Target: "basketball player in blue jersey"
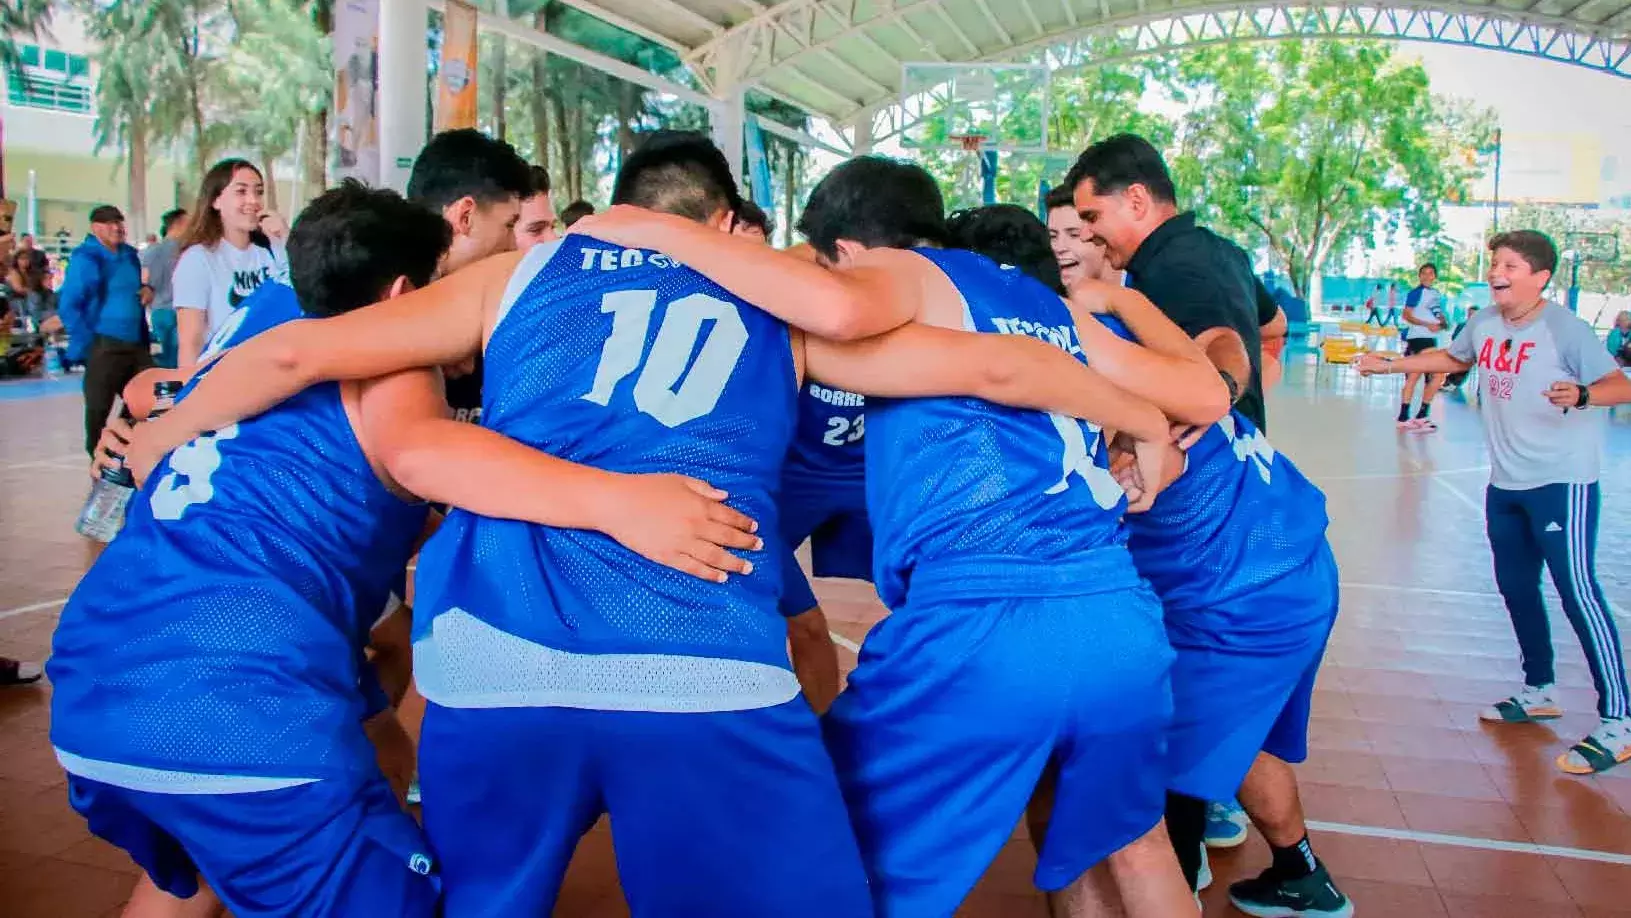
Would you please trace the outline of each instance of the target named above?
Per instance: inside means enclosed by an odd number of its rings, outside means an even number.
[[[516,526],[456,511],[422,554],[416,670],[429,705],[420,755],[427,829],[442,861],[449,915],[548,909],[578,838],[604,811],[613,812],[624,891],[636,915],[870,915],[866,881],[830,761],[787,663],[782,620],[775,610],[783,548],[774,539],[745,555],[754,567],[715,586],[674,577],[601,540],[568,530]],[[784,325],[668,257],[600,240],[598,232],[450,276],[422,293],[310,327],[287,326],[231,352],[188,402],[156,423],[157,442],[246,416],[325,376],[369,375],[466,358],[487,340],[486,425],[562,454],[619,469],[703,468],[774,535],[774,494],[791,433],[797,350]],[[727,234],[736,193],[723,157],[704,137],[667,134],[630,155],[616,183],[615,200],[683,215],[670,217],[758,267],[744,284],[788,318],[831,334],[864,335],[917,307],[925,293],[881,270],[843,277]],[[1077,411],[1156,438],[1166,430],[1158,411],[1120,395],[1066,352],[1033,339],[911,327],[849,348],[809,343],[803,356],[839,384],[896,395],[956,390]]]
[[[370,710],[360,661],[368,630],[421,530],[426,509],[380,472],[379,454],[400,447],[368,428],[379,413],[416,418],[440,439],[476,442],[489,457],[512,445],[489,432],[448,421],[435,393],[415,400],[401,390],[421,373],[359,385],[316,387],[273,412],[190,441],[172,453],[133,501],[125,528],[87,574],[64,610],[54,641],[52,740],[70,777],[70,800],[98,834],[128,851],[147,874],[132,906],[136,914],[209,914],[216,904],[199,891],[202,878],[236,915],[433,915],[438,896],[427,847],[381,777],[361,724]],[[315,200],[298,221],[288,243],[293,281],[308,313],[340,313],[428,280],[449,236],[441,220],[390,193],[348,184]],[[503,489],[499,502],[549,520],[552,488],[597,486],[581,479],[563,480],[544,455],[521,449],[525,460],[488,472],[487,482]]]
[[[1233,884],[1229,894],[1237,909],[1262,918],[1345,918],[1354,910],[1311,849],[1291,763],[1304,761],[1314,680],[1338,610],[1337,566],[1327,540],[1324,495],[1237,410],[1205,429],[1185,453],[1174,443],[1152,509],[1127,516],[1128,545],[1139,571],[1162,598],[1169,638],[1177,656],[1173,669],[1175,715],[1168,733],[1168,831],[1192,886],[1201,870],[1207,801],[1238,798],[1271,847],[1274,864],[1259,877]],[[1104,322],[1129,341],[1166,323],[1135,290],[1102,286]],[[1159,402],[1160,397],[1147,380],[1107,372],[1108,377]],[[1214,339],[1230,332],[1214,328],[1196,340],[1209,355],[1229,345]],[[1118,476],[1128,488],[1147,488],[1129,463],[1117,462]]]

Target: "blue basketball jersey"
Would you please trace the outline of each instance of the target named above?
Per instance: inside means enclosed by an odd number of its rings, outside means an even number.
[[[970,398],[873,399],[868,409],[867,498],[875,536],[875,580],[884,603],[892,608],[902,604],[914,568],[924,563],[974,555],[1011,557],[1039,563],[1073,558],[1084,551],[1123,544],[1124,492],[1109,474],[1107,453],[1096,426],[1071,418],[1005,407]],[[962,250],[918,249],[918,253],[942,270],[963,296],[963,329],[980,332],[1032,335],[1080,356],[1074,320],[1061,298],[1024,273]]]
[[[800,392],[797,403],[797,427],[786,460],[786,473],[789,478],[815,479],[825,483],[860,485],[864,480],[865,458],[865,396],[806,380]]]
[[[1188,452],[1185,472],[1157,498],[1150,511],[1128,516],[1129,546],[1139,570],[1160,595],[1169,614],[1216,609],[1243,598],[1290,573],[1306,568],[1325,550],[1328,520],[1324,495],[1242,415],[1233,410],[1203,434]],[[1226,630],[1233,625],[1256,628],[1258,624],[1230,622],[1217,616],[1209,627]],[[1328,618],[1330,609],[1310,602],[1309,619]],[[1278,615],[1273,628],[1293,626],[1298,623]]]
[[[200,364],[209,362],[225,350],[285,322],[303,317],[304,314],[293,288],[284,283],[269,280],[256,289],[237,309],[233,310],[221,327],[213,329],[200,358]]]
[[[1239,412],[1232,411],[1201,436],[1186,455],[1184,473],[1158,497],[1150,511],[1127,516],[1128,544],[1139,570],[1161,597],[1172,627],[1222,638],[1237,630],[1290,630],[1329,618],[1330,607],[1314,600],[1294,609],[1282,604],[1246,603],[1247,616],[1234,616],[1230,607],[1290,573],[1310,568],[1328,551],[1325,535],[1328,523],[1324,495]],[[1136,340],[1119,318],[1101,314],[1099,321],[1125,340]]]
[[[755,569],[724,584],[706,582],[647,560],[604,534],[486,518],[455,509],[423,550],[417,571],[416,674],[427,697],[447,706],[566,706],[650,710],[668,705],[695,710],[721,691],[714,678],[731,667],[710,667],[706,661],[743,661],[775,670],[776,693],[790,686],[783,619],[777,611],[781,558],[774,498],[794,426],[796,383],[787,327],[699,274],[655,252],[620,247],[571,233],[563,241],[531,249],[512,277],[486,350],[482,425],[562,459],[621,473],[679,473],[701,479],[728,493],[730,505],[757,520],[765,549],[745,554]]]
[[[354,434],[336,383],[317,385],[257,417],[199,437],[166,457],[131,501],[125,526],[84,577],[62,612],[49,669],[54,683],[52,741],[60,751],[99,767],[87,777],[128,786],[129,770],[151,770],[160,784],[181,787],[209,776],[324,778],[363,775],[375,767],[373,752],[359,726],[366,707],[359,686],[369,634],[424,525],[426,507],[397,497],[378,479]]]

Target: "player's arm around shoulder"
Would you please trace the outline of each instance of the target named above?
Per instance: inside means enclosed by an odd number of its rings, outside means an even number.
[[[692,268],[744,300],[797,328],[832,339],[855,340],[895,328],[912,317],[890,301],[877,297],[878,279],[863,275],[860,279],[837,275],[816,264],[812,253],[780,252],[760,242],[734,236],[695,221],[625,205],[617,205],[577,222],[572,230],[622,246],[655,249]]]
[[[524,521],[546,526],[601,532],[650,560],[702,578],[722,582],[730,573],[750,574],[753,565],[726,549],[761,549],[756,522],[723,503],[728,495],[698,480],[671,474],[629,475],[605,471],[554,457],[482,426],[450,420],[438,371],[413,369],[362,383],[358,400],[359,437],[369,458],[400,488],[426,500],[453,505],[483,516]]]
[[[1075,286],[1067,302],[1076,321],[1080,343],[1088,363],[1118,385],[1152,402],[1176,422],[1193,425],[1210,425],[1227,413],[1230,404],[1228,389],[1203,347],[1136,290],[1091,280]],[[1122,320],[1138,342],[1125,341],[1092,316],[1101,307]]]
[[[284,323],[232,348],[212,364],[213,369],[175,410],[146,426],[128,464],[140,478],[166,454],[206,430],[216,430],[262,412],[320,381],[372,379],[412,368],[453,364],[480,351],[488,316],[495,312],[488,304],[501,298],[519,258],[518,253],[507,253],[443,278],[417,291],[396,287],[385,301],[337,316]]]

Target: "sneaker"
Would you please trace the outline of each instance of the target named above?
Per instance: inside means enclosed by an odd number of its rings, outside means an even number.
[[[1562,709],[1550,695],[1551,685],[1543,686],[1525,686],[1522,691],[1481,711],[1479,715],[1481,720],[1494,723],[1523,723],[1556,719],[1562,716]]]
[[[1406,431],[1413,429],[1416,422],[1414,419],[1396,420],[1396,426],[1399,430]]]
[[[1604,771],[1631,759],[1631,717],[1612,720],[1605,720],[1598,729],[1584,738],[1556,760],[1559,768],[1566,773],[1577,775],[1588,775]]]
[[[1414,433],[1429,433],[1438,431],[1438,427],[1434,421],[1430,418],[1415,418],[1409,424],[1408,431]]]
[[[1236,847],[1244,843],[1247,837],[1250,819],[1236,801],[1209,803],[1204,837],[1205,845],[1210,848],[1226,849]]]
[[[1282,879],[1270,868],[1257,877],[1232,884],[1229,891],[1230,901],[1237,909],[1256,918],[1348,918],[1354,914],[1353,905],[1335,886],[1323,863],[1319,863],[1312,874],[1295,880]]]

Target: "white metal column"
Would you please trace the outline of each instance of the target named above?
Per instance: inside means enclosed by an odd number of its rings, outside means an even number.
[[[427,7],[425,0],[381,0],[378,60],[378,110],[381,165],[379,182],[385,187],[405,191],[412,164],[428,138],[427,99],[428,86]]]
[[[745,153],[745,93],[741,90],[734,90],[719,99],[711,114],[713,135],[715,142],[725,154],[737,183],[742,184],[744,176],[743,162]]]

